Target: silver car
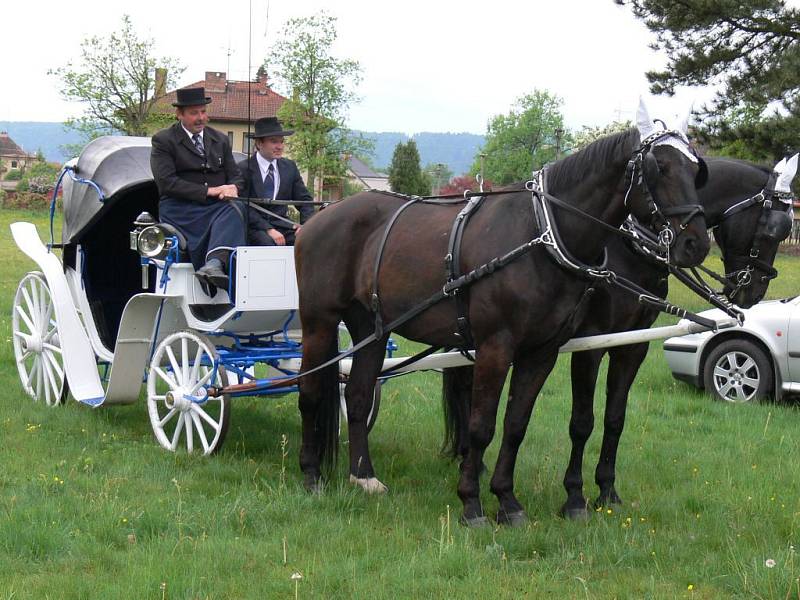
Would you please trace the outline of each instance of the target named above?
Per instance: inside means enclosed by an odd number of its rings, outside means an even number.
[[[771,395],[778,399],[785,394],[800,392],[800,296],[781,300],[764,301],[744,311],[745,317],[744,325],[720,330],[671,338],[664,341],[665,355],[674,377],[704,389],[717,398],[732,402],[749,402],[760,397]],[[699,313],[703,316],[720,321],[728,317],[721,311],[714,309]]]

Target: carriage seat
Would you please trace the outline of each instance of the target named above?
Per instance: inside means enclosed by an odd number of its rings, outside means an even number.
[[[184,235],[178,231],[179,230],[172,225],[164,222],[160,222],[159,225],[163,229],[178,240],[178,246],[179,250],[178,255],[178,262],[192,262],[189,255],[188,244]]]

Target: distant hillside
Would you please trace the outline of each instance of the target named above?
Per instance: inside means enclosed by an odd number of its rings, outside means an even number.
[[[484,136],[467,133],[441,133],[423,132],[409,136],[403,133],[391,132],[378,133],[374,132],[360,132],[366,137],[372,139],[375,143],[374,155],[372,161],[376,168],[386,171],[390,165],[394,149],[398,143],[404,143],[413,138],[417,145],[422,166],[433,163],[442,163],[447,165],[454,174],[458,175],[467,173],[485,140]]]
[[[412,136],[418,147],[421,159],[421,167],[433,163],[442,163],[447,165],[455,175],[467,173],[484,141],[484,136],[467,133],[441,133],[423,132]],[[0,121],[0,130],[8,132],[11,138],[28,152],[34,153],[41,149],[47,160],[62,163],[72,157],[64,156],[61,149],[64,145],[79,143],[80,137],[76,132],[66,129],[62,123],[42,122],[18,122]],[[374,141],[375,147],[371,162],[377,169],[386,171],[391,162],[392,155],[397,144],[410,140],[409,136],[403,133],[391,132],[359,132]]]
[[[60,147],[69,144],[77,144],[80,140],[80,135],[74,131],[66,129],[63,123],[41,122],[18,122],[0,121],[0,131],[7,131],[10,137],[27,152],[36,154],[40,149],[48,161],[62,163],[72,157],[65,157]]]

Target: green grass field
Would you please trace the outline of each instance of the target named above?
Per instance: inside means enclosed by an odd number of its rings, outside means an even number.
[[[439,456],[442,431],[438,374],[424,372],[391,381],[384,388],[380,418],[370,437],[377,474],[391,489],[386,496],[369,497],[347,484],[344,460],[323,497],[309,496],[302,488],[298,464],[299,418],[294,395],[273,399],[244,398],[233,405],[231,430],[222,453],[210,458],[167,453],[155,444],[143,402],[132,406],[94,410],[73,402],[53,409],[32,402],[20,389],[10,339],[10,311],[16,283],[35,265],[14,246],[8,226],[13,220],[33,220],[44,238],[48,224],[44,215],[0,210],[0,316],[3,335],[0,414],[0,599],[47,598],[583,598],[800,598],[800,538],[800,444],[798,411],[792,404],[735,406],[716,402],[671,377],[658,342],[654,344],[633,389],[618,461],[617,487],[625,505],[596,513],[586,522],[568,522],[556,516],[565,496],[561,482],[568,458],[569,378],[567,357],[562,357],[539,399],[517,466],[516,488],[532,519],[524,529],[468,530],[456,524],[461,506],[455,491],[458,467]],[[796,294],[800,260],[782,255],[770,297]],[[584,472],[587,496],[597,496],[593,482],[604,400],[598,393],[596,429],[587,448]],[[674,285],[672,300],[699,310],[704,306]],[[497,503],[482,479],[484,507],[493,515]],[[497,450],[497,439],[486,456],[491,466]]]

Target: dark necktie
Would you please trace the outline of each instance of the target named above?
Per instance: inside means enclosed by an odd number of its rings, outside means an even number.
[[[202,139],[199,134],[195,133],[192,137],[193,142],[198,152],[204,157],[205,157],[204,145]]]
[[[275,166],[270,162],[267,173],[264,179],[264,197],[269,200],[273,199],[275,187],[274,174],[273,170]]]

